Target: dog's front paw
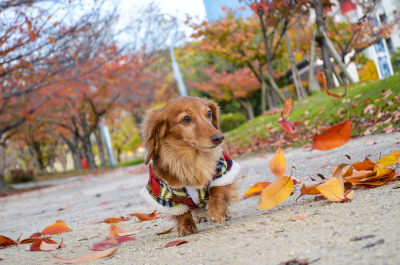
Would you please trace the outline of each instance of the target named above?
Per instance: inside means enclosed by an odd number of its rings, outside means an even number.
[[[203,223],[208,221],[208,218],[207,217],[203,217],[198,216],[194,217],[195,222],[199,224],[199,223]]]
[[[198,232],[197,227],[192,225],[181,225],[183,226],[178,226],[177,229],[177,233],[178,231],[179,236],[185,236],[196,233]]]
[[[208,212],[208,216],[210,220],[214,225],[218,225],[219,226],[223,224],[228,216],[226,213],[226,210],[228,209],[223,209],[216,207],[210,207]],[[229,214],[229,220],[230,218],[230,212]]]

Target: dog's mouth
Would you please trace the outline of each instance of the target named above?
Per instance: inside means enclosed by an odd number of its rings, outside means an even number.
[[[212,150],[220,146],[220,144],[211,146],[205,147],[200,146],[195,143],[188,143],[188,145],[194,148],[205,151],[210,150]]]

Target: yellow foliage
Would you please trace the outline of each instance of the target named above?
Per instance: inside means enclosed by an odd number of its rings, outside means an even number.
[[[359,72],[360,82],[378,80],[379,78],[376,66],[372,60],[370,60],[366,62],[366,63],[363,67]]]

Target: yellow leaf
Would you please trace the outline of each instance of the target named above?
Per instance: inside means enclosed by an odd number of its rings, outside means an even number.
[[[272,183],[266,188],[262,192],[259,198],[259,204],[256,209],[269,209],[274,207],[282,203],[289,197],[292,192],[294,185],[293,180],[288,176],[282,176]]]
[[[380,167],[384,167],[393,165],[397,163],[398,163],[398,157],[400,156],[394,155],[388,155],[384,157],[383,157],[377,161],[377,166]]]
[[[333,178],[337,178],[339,181],[341,185],[343,191],[344,189],[344,181],[342,176],[343,172],[343,169],[349,164],[344,163],[342,164],[341,164],[336,167],[335,168],[333,172]]]
[[[353,199],[354,197],[354,190],[349,190],[344,194],[345,200],[345,201],[349,201]]]
[[[400,156],[400,151],[393,151],[391,154],[391,155]]]
[[[315,188],[328,199],[333,202],[340,202],[345,199],[344,194],[344,192],[340,182],[338,178],[333,178]]]
[[[277,151],[275,153],[269,164],[270,170],[273,174],[279,178],[280,177],[284,175],[286,168],[286,160],[285,158],[282,150],[280,146]]]
[[[248,189],[242,197],[242,199],[246,199],[246,198],[258,195],[268,186],[272,183],[270,182],[260,182],[253,185],[253,186]]]
[[[390,168],[387,169],[378,167],[377,169],[376,176],[377,177],[384,176],[389,174],[393,172],[394,170]]]

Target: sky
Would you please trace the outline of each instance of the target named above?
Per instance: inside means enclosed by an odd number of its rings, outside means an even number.
[[[191,31],[191,29],[181,23],[186,20],[187,13],[191,17],[197,22],[203,21],[207,18],[204,4],[202,0],[121,0],[120,8],[126,13],[133,12],[139,7],[145,6],[153,2],[159,5],[162,13],[167,13],[174,16],[178,18],[179,25],[189,36]]]

